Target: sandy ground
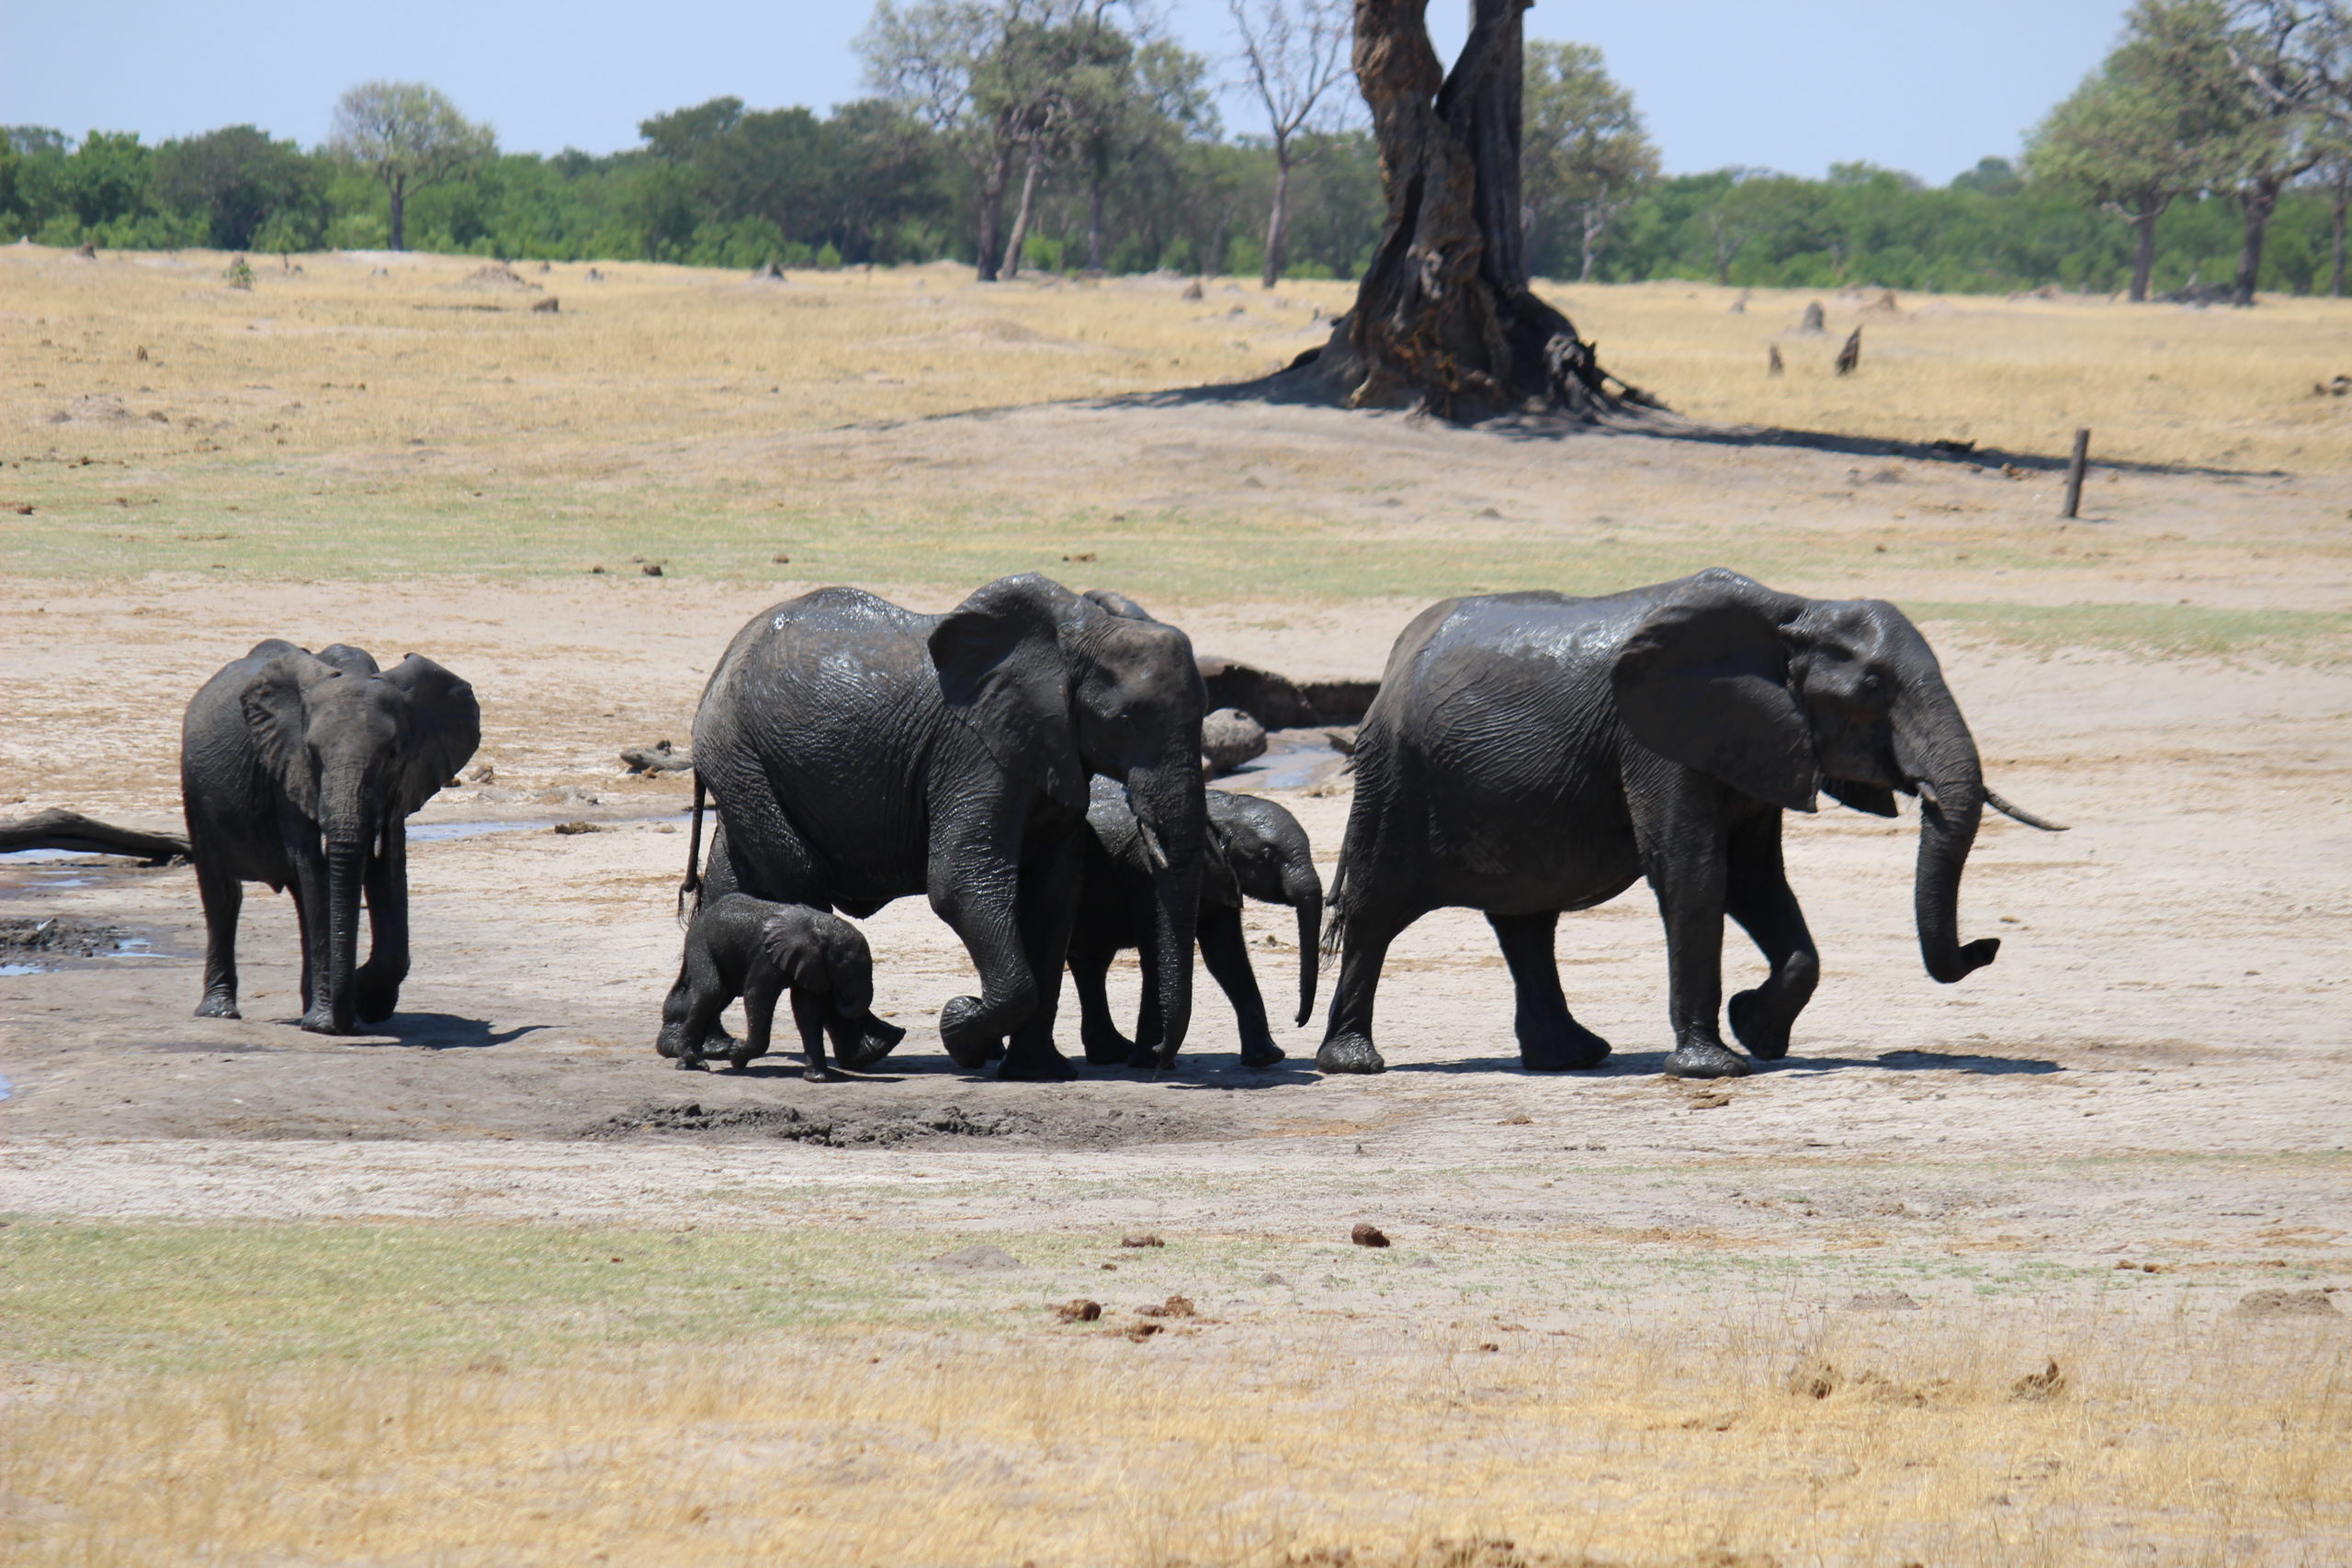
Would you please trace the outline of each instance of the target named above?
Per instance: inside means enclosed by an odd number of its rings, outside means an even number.
[[[121,930],[133,951],[0,976],[1,1212],[88,1216],[448,1217],[1104,1234],[1132,1226],[1329,1238],[1369,1218],[1414,1248],[1516,1235],[1668,1257],[1694,1249],[1820,1259],[1989,1258],[2103,1269],[2110,1254],[2221,1285],[2279,1267],[2330,1280],[2347,1268],[2346,1135],[2352,1122],[2345,780],[2352,761],[2352,673],[2324,665],[2143,660],[2119,653],[2039,654],[1930,625],[1998,788],[2075,829],[2053,837],[1991,819],[1970,868],[1962,934],[2003,937],[2000,962],[1951,989],[1923,976],[1908,926],[1912,827],[1833,810],[1790,827],[1792,873],[1823,949],[1826,977],[1788,1063],[1725,1086],[1664,1081],[1664,962],[1646,891],[1563,921],[1561,956],[1571,1005],[1618,1048],[1602,1072],[1542,1078],[1517,1070],[1505,969],[1481,920],[1458,911],[1427,919],[1396,947],[1381,998],[1386,1077],[1325,1081],[1306,1068],[1320,1022],[1284,1035],[1295,1066],[1245,1075],[1222,998],[1204,988],[1183,1063],[1160,1079],[1094,1068],[1068,1087],[1009,1086],[959,1073],[937,1047],[936,1010],[971,983],[963,953],[918,900],[869,920],[884,1009],[911,1033],[875,1077],[811,1087],[788,1058],[687,1077],[650,1046],[678,942],[669,902],[684,858],[683,784],[620,778],[616,750],[684,733],[708,660],[775,591],[707,583],[223,585],[154,577],[126,587],[2,587],[8,810],[60,804],[143,826],[172,820],[177,712],[209,671],[266,634],[433,652],[481,693],[492,783],[447,793],[421,816],[413,856],[417,968],[385,1033],[339,1042],[296,1032],[290,902],[248,896],[244,1021],[196,1021],[202,930],[190,873],[89,863],[0,863],[0,919],[53,916]],[[1414,602],[1250,603],[1154,605],[1212,649],[1314,675],[1371,675]],[[1291,994],[1296,958],[1287,910],[1253,911],[1252,943],[1270,1000]],[[1279,794],[1329,855],[1349,805],[1340,779]],[[2338,609],[2342,585],[2301,575],[2268,601]],[[2258,596],[2261,564],[2232,561],[2232,595]],[[1949,597],[1941,581],[1877,584],[1889,596]],[[1844,468],[1845,458],[1776,453],[1773,464]],[[1735,985],[1760,970],[1744,947],[1726,963]],[[1703,452],[1676,459],[1738,470],[1746,457]]]

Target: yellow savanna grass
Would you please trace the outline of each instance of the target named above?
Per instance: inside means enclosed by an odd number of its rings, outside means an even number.
[[[815,1332],[712,1348],[636,1350],[533,1367],[379,1368],[313,1361],[285,1371],[80,1374],[18,1395],[0,1450],[13,1560],[28,1565],[208,1562],[798,1564],[1275,1565],[1292,1562],[1440,1564],[1445,1541],[1510,1540],[1530,1562],[2011,1564],[2333,1562],[2352,1555],[2352,1437],[2344,1342],[2327,1323],[2025,1321],[2014,1313],[1963,1327],[1842,1315],[1730,1325],[1653,1323],[1542,1336],[1517,1329],[1405,1331],[1319,1320],[1316,1338],[1177,1326],[1144,1342],[1100,1326],[1021,1333]]]

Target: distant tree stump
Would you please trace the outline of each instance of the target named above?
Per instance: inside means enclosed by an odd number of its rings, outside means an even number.
[[[1784,374],[1784,359],[1777,344],[1768,345],[1768,376],[1779,377]]]
[[[1861,342],[1862,329],[1857,326],[1840,349],[1835,363],[1836,373],[1841,377],[1852,373],[1859,366]]]
[[[1798,331],[1804,335],[1820,335],[1826,332],[1826,313],[1820,301],[1816,300],[1808,303],[1804,313]]]

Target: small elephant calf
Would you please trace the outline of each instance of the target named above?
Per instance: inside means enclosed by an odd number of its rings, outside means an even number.
[[[745,1001],[746,1032],[728,1052],[728,1060],[739,1070],[768,1050],[773,1015],[780,994],[789,987],[808,1081],[824,1081],[828,1076],[824,1043],[825,1008],[851,1021],[865,1016],[873,998],[870,949],[861,932],[840,916],[802,906],[774,903],[736,892],[705,902],[691,922],[685,943],[684,968],[690,1000],[686,1025],[675,1037],[674,1056],[680,1069],[699,1070],[705,1066],[701,1048],[728,1003],[739,996]],[[662,1054],[672,1055],[673,1045],[665,1039]]]

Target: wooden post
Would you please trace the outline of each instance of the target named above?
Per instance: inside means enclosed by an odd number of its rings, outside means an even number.
[[[2086,468],[2089,430],[2085,428],[2075,431],[2067,478],[2065,498],[2062,517],[2074,520],[2077,515]]]

